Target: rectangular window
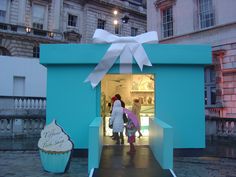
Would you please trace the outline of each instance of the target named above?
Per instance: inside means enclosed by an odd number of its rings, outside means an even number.
[[[0,22],[5,22],[7,7],[7,0],[0,0]]]
[[[212,0],[200,0],[198,1],[199,9],[199,14],[200,26],[201,28],[205,28],[210,27],[214,25],[214,17],[213,4]]]
[[[77,25],[77,16],[69,14],[68,17],[68,26],[72,26],[76,27]]]
[[[171,7],[164,9],[162,12],[162,22],[163,36],[164,38],[168,37],[173,36],[173,12],[172,7]]]
[[[33,57],[38,58],[39,58],[40,50],[39,46],[34,46],[33,49]]]
[[[211,91],[210,89],[211,93],[211,103],[212,105],[216,104],[216,87],[215,86],[211,87]]]
[[[97,24],[97,28],[100,29],[105,29],[105,25],[106,21],[101,19],[98,19]]]
[[[213,66],[209,66],[211,67],[206,67],[205,70],[205,105],[208,106],[215,105],[216,103],[216,77],[215,70]]]
[[[45,12],[45,6],[37,4],[34,4],[33,7],[33,28],[39,29],[43,29],[44,20]]]
[[[137,36],[138,30],[138,28],[131,27],[131,36]]]
[[[204,95],[205,99],[205,105],[207,105],[207,88],[205,87]]]
[[[117,24],[115,26],[115,34],[120,34],[120,26],[121,25]]]
[[[209,70],[210,74],[210,82],[211,82],[215,83],[216,79],[216,73],[214,69],[215,68],[212,68]]]
[[[143,1],[141,0],[134,0],[130,1],[130,3],[134,2],[135,3],[142,4]]]
[[[43,24],[37,23],[33,23],[33,28],[39,29],[42,30],[43,28]]]

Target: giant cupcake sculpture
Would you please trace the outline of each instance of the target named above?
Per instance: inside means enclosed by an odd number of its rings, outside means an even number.
[[[44,169],[45,170],[49,172],[56,173],[63,173],[69,168],[69,164],[71,155],[71,152],[73,148],[73,144],[70,140],[68,135],[65,133],[61,127],[57,125],[55,120],[53,120],[49,125],[45,126],[41,133],[41,138],[39,139],[38,146],[39,148],[41,161]]]

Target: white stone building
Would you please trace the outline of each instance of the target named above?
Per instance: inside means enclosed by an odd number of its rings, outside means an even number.
[[[139,0],[128,0],[124,1],[118,0],[92,0],[88,1],[80,0],[0,0],[0,55],[5,55],[15,57],[15,59],[21,60],[21,64],[17,65],[19,70],[25,70],[24,66],[29,64],[27,60],[19,58],[17,57],[39,58],[39,45],[43,43],[91,43],[94,31],[98,28],[104,29],[112,33],[123,36],[140,34],[146,31],[146,6],[145,1]],[[1,76],[9,75],[9,73],[16,73],[4,84],[0,81],[0,96],[17,96],[9,90],[14,90],[14,78],[20,78],[25,89],[31,84],[29,81],[31,76],[40,74],[44,75],[46,73],[41,71],[33,73],[26,72],[22,76],[22,73],[17,75],[11,62],[4,62],[4,68],[11,64],[11,70],[1,70],[7,72]],[[46,88],[45,84],[39,84],[37,88],[31,87],[31,92],[23,91],[21,96],[36,96],[45,97]],[[114,20],[119,20],[117,25],[112,24]],[[117,10],[118,14],[116,15],[113,14],[114,10]],[[34,62],[37,68],[39,64]],[[125,23],[121,22],[126,19]],[[43,89],[43,93],[39,91]]]
[[[0,55],[5,55],[0,57],[0,137],[13,137],[17,135],[28,136],[38,136],[45,123],[46,95],[46,68],[39,64],[39,45],[43,43],[91,43],[93,34],[97,28],[104,29],[114,34],[123,36],[140,34],[146,31],[146,6],[145,1],[141,0],[47,0],[0,0]],[[117,25],[112,24],[114,20],[117,20]],[[112,14],[117,9],[117,15]]]
[[[0,55],[5,55],[31,57],[39,57],[39,44],[44,43],[88,43],[92,42],[91,38],[96,28],[101,28],[118,35],[136,35],[146,31],[146,10],[144,1],[140,0],[91,0],[87,1],[83,0],[0,0]],[[116,18],[120,24],[114,26],[113,22]],[[127,23],[122,23],[122,17],[129,17],[125,19]],[[115,8],[118,12],[117,16],[113,15]]]
[[[206,112],[207,114],[221,117],[236,118],[236,9],[235,11],[236,4],[236,0],[158,0],[147,0],[147,27],[148,31],[154,30],[158,31],[159,38],[161,43],[192,44],[210,44],[212,47],[212,65],[205,68],[205,98]]]

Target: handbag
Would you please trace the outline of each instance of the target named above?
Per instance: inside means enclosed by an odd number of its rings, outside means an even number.
[[[109,124],[109,128],[112,129],[113,128],[113,124]]]
[[[124,113],[123,115],[123,119],[124,123],[127,123],[128,121],[127,115]]]
[[[112,129],[113,128],[113,124],[111,122],[111,118],[109,118],[109,128]]]

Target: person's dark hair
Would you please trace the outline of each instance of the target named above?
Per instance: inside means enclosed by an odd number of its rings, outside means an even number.
[[[139,101],[139,99],[134,99],[134,102],[138,103]]]
[[[116,94],[115,97],[119,100],[121,100],[121,98],[120,94]]]

